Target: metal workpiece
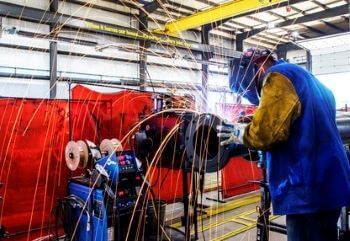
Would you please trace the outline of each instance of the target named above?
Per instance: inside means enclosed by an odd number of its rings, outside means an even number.
[[[350,144],[350,113],[346,112],[337,112],[336,121],[337,127],[341,137],[344,144]]]
[[[217,116],[212,114],[202,114],[197,116],[191,121],[186,130],[186,136],[185,140],[186,152],[190,166],[193,165],[195,170],[206,173],[215,172],[221,169],[228,163],[230,156],[230,151],[229,146],[224,147],[220,145],[220,140],[217,136],[216,126],[223,124],[223,120]]]

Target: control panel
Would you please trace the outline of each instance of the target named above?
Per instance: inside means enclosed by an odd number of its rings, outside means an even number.
[[[120,173],[124,173],[137,172],[137,168],[136,159],[135,155],[133,153],[129,152],[130,153],[124,153],[120,155],[119,156],[117,152],[116,155],[117,162],[119,166],[119,171]]]

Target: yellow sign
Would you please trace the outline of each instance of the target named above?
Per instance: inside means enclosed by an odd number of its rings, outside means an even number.
[[[86,26],[88,29],[106,32],[115,34],[120,36],[132,38],[142,40],[147,40],[163,44],[172,45],[185,48],[195,48],[196,46],[183,40],[179,39],[172,38],[165,36],[161,36],[150,33],[147,33],[136,30],[119,27],[112,26],[103,24],[97,24],[90,22],[86,22]]]

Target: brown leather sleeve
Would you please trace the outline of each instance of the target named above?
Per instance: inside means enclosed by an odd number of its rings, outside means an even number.
[[[301,104],[293,85],[289,79],[280,73],[270,73],[267,77],[264,85],[262,89],[262,94],[259,107],[254,114],[251,123],[246,127],[243,139],[244,144],[248,147],[263,150],[268,150],[274,144],[288,139],[292,123],[300,116],[301,110]]]

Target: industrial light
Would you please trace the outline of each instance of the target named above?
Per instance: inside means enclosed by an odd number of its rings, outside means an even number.
[[[291,34],[292,37],[294,38],[298,38],[300,36],[298,31],[293,31]]]
[[[18,33],[18,29],[14,26],[10,27],[6,27],[2,29],[2,31],[8,34],[12,34],[13,35]]]
[[[269,29],[272,29],[276,27],[276,24],[273,22],[269,22],[267,25],[268,30]]]

